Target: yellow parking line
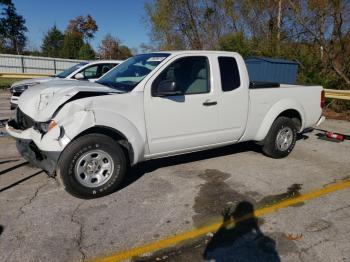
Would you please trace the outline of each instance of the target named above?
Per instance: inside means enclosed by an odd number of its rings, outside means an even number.
[[[111,262],[120,261],[149,252],[153,252],[162,249],[175,245],[183,241],[191,239],[202,236],[210,232],[218,230],[223,223],[220,221],[206,226],[181,233],[177,235],[173,236],[151,243],[124,251],[116,253],[116,254],[101,258],[98,258],[91,261],[98,262]],[[321,189],[316,190],[299,196],[291,199],[285,200],[273,205],[259,209],[255,210],[254,215],[258,217],[271,213],[275,212],[280,209],[285,208],[298,203],[317,198],[330,193],[344,189],[350,187],[350,181],[344,181],[339,183],[333,184]]]

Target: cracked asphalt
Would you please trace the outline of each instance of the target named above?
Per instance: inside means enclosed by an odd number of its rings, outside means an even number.
[[[350,141],[336,143],[318,139],[316,130],[300,138],[293,153],[287,159],[275,160],[262,155],[258,146],[248,143],[202,152],[142,163],[131,170],[122,188],[110,196],[93,200],[83,200],[75,198],[66,193],[55,178],[49,178],[44,172],[32,166],[18,155],[13,139],[5,135],[0,138],[0,261],[87,261],[158,240],[188,230],[206,225],[221,219],[223,211],[229,209],[236,210],[240,203],[247,203],[254,208],[273,204],[286,199],[350,179]],[[350,188],[291,206],[264,216],[250,225],[254,230],[247,231],[231,230],[222,235],[217,232],[181,245],[130,259],[134,261],[202,261],[204,252],[213,251],[213,246],[233,261],[251,261],[254,254],[260,257],[260,261],[350,261]],[[336,132],[350,133],[350,121],[327,120],[320,128]],[[10,117],[8,92],[0,92],[0,120]]]

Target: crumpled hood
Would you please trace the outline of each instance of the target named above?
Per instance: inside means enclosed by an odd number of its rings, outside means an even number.
[[[42,78],[25,79],[26,80],[16,81],[13,85],[12,83],[11,88],[15,88],[13,87],[19,86],[35,83],[42,83],[50,81],[55,79],[57,78],[51,77],[40,77]]]
[[[19,97],[18,107],[19,107],[21,111],[36,121],[40,122],[49,120],[60,105],[61,105],[80,92],[105,93],[117,92],[116,90],[99,84],[87,81],[65,80],[54,80],[48,82],[36,85],[30,88]]]

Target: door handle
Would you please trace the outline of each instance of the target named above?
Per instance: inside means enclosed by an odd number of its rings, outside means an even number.
[[[215,101],[210,101],[206,100],[208,101],[203,102],[203,106],[212,106],[217,105],[217,102]]]

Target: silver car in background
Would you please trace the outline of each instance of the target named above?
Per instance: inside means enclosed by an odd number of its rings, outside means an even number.
[[[12,84],[10,88],[11,95],[11,102],[10,100],[12,110],[17,107],[19,97],[28,87],[53,80],[62,79],[83,80],[87,80],[91,82],[94,82],[113,68],[123,62],[122,60],[97,60],[99,61],[87,62],[82,62],[75,65],[52,77],[43,77],[39,78],[29,79],[18,81]]]

